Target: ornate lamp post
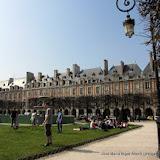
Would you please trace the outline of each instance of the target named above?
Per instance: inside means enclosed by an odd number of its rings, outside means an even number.
[[[136,2],[137,1],[133,0],[128,1],[130,0],[124,0],[124,1],[123,5],[127,8],[126,9],[122,9],[120,6],[120,4],[119,0],[117,0],[116,3],[117,8],[122,12],[126,12],[127,14],[126,20],[123,22],[123,24],[126,37],[127,35],[130,39],[134,33],[134,30],[135,20],[130,18],[129,11],[131,11],[135,6]]]
[[[157,57],[158,53],[156,49],[156,41],[160,39],[160,38],[159,34],[157,37],[157,35],[154,29],[155,29],[154,27],[156,22],[156,17],[152,15],[152,10],[149,9],[150,19],[150,23],[151,41],[152,48],[153,58],[152,56],[154,63],[154,68],[156,84],[157,94],[157,109],[156,111],[157,119],[156,123],[157,122],[158,140],[158,155],[160,158],[160,83],[159,79],[158,66],[157,61],[158,63]],[[130,11],[134,8],[136,4],[136,0],[117,0],[116,3],[117,8],[122,12],[126,12],[128,13],[127,18],[128,19],[123,22],[123,25],[125,29],[125,35],[131,38],[134,33],[134,19],[131,19],[129,14],[129,10]],[[128,9],[122,9],[120,6],[120,2],[118,1],[124,2],[122,5]],[[160,18],[158,17],[157,17],[158,20]],[[151,3],[147,5],[151,5]]]

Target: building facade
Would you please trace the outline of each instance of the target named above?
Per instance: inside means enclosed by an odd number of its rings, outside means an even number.
[[[19,78],[15,79],[11,78],[5,81],[0,81],[0,99],[1,103],[0,106],[1,112],[8,112],[13,106],[19,108],[20,112],[24,112],[27,110],[31,110],[35,106],[43,106],[44,102],[49,101],[55,114],[60,106],[66,115],[71,114],[77,117],[81,115],[88,115],[86,114],[94,115],[98,114],[114,116],[120,112],[120,110],[125,109],[125,110],[129,116],[141,115],[142,117],[155,115],[156,111],[156,86],[155,77],[153,69],[152,60],[150,62],[143,71],[140,68],[137,64],[125,64],[122,60],[120,64],[121,65],[113,66],[109,69],[108,66],[108,61],[104,59],[103,63],[103,67],[94,68],[81,70],[77,64],[73,64],[72,69],[68,68],[66,70],[64,73],[59,73],[58,70],[54,70],[53,75],[50,77],[39,72],[37,76],[30,72],[27,72],[25,78]]]

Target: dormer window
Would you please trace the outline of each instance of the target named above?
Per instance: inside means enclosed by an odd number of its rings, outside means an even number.
[[[95,76],[95,73],[93,71],[92,76]]]
[[[69,81],[69,85],[72,84],[72,81]]]

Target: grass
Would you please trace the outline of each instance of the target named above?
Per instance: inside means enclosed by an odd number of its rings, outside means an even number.
[[[61,134],[57,134],[57,129],[56,127],[52,127],[53,142],[54,144],[53,146],[45,147],[43,145],[45,142],[44,128],[41,125],[40,127],[22,126],[17,130],[15,130],[9,126],[4,125],[0,125],[0,160],[14,160],[28,156],[33,155],[40,153],[46,153],[54,150],[60,147],[64,147],[68,145],[71,145],[83,142],[87,140],[90,140],[101,137],[107,137],[113,135],[132,129],[137,128],[137,126],[131,125],[127,128],[121,129],[118,128],[109,130],[107,132],[99,130],[91,130],[77,131],[73,131],[73,127],[74,128],[80,127],[77,125],[67,125],[63,127],[63,133]]]

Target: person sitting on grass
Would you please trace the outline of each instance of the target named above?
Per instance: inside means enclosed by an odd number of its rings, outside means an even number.
[[[101,123],[101,128],[103,131],[107,131],[108,130],[108,126],[106,124],[104,119]]]
[[[90,125],[90,129],[99,129],[99,128],[95,120],[96,119],[92,120],[91,119]]]

